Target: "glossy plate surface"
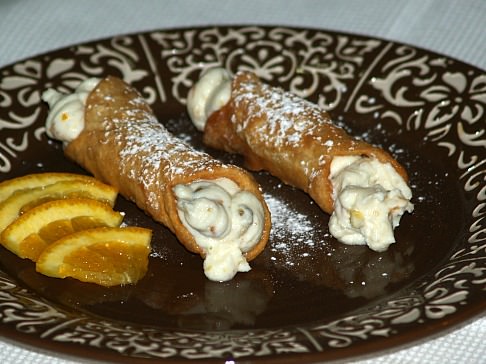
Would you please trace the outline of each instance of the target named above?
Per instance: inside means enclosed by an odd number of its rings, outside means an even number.
[[[486,133],[486,72],[446,57],[405,45],[354,35],[307,29],[250,26],[163,30],[117,37],[69,47],[13,64],[0,70],[0,180],[40,171],[83,171],[63,156],[61,144],[47,140],[43,126],[48,107],[40,101],[41,92],[49,87],[68,92],[86,77],[119,76],[137,88],[152,106],[160,121],[179,137],[225,161],[240,164],[242,159],[204,148],[185,111],[186,94],[204,68],[221,65],[234,72],[240,69],[253,69],[264,81],[288,89],[321,105],[352,134],[390,150],[408,170],[414,194],[415,212],[404,217],[396,232],[397,242],[386,253],[375,253],[364,247],[339,245],[327,231],[328,217],[303,193],[264,173],[257,174],[272,213],[273,228],[268,248],[252,263],[253,270],[226,283],[208,282],[202,273],[202,259],[185,251],[168,230],[154,222],[132,204],[119,197],[116,208],[126,212],[126,223],[154,229],[153,251],[147,276],[136,286],[107,289],[70,280],[53,279],[37,274],[31,262],[21,260],[2,248],[0,254],[0,332],[5,338],[65,355],[122,362],[154,362],[164,357],[168,362],[184,362],[191,359],[219,362],[224,359],[264,362],[306,362],[347,358],[374,353],[435,335],[480,315],[486,309]]]

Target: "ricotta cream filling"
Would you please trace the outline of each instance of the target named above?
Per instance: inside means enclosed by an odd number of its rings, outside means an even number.
[[[242,191],[233,180],[225,178],[211,180],[199,180],[188,184],[175,186],[174,190],[177,200],[178,213],[182,223],[194,237],[197,244],[203,249],[206,254],[204,261],[204,272],[208,279],[215,281],[226,281],[232,279],[237,272],[245,272],[251,269],[244,255],[248,251],[259,241],[262,235],[264,222],[264,210],[262,205],[255,195],[247,191]]]
[[[213,68],[205,72],[188,93],[187,104],[188,113],[193,123],[198,130],[203,131],[207,120],[211,113],[221,108],[230,100],[231,94],[231,75],[224,68]]]
[[[87,97],[100,81],[98,78],[89,78],[81,83],[71,94],[66,94],[60,93],[53,89],[46,90],[42,95],[42,100],[48,103],[50,110],[46,122],[46,132],[48,136],[54,139],[62,141],[66,144],[75,139],[81,132],[84,128],[84,114]]]
[[[412,212],[414,207],[410,200],[412,196],[412,192],[404,180],[389,163],[381,163],[377,159],[357,156],[342,156],[333,158],[331,165],[330,178],[333,188],[334,210],[329,222],[329,228],[332,235],[343,243],[353,245],[367,245],[374,251],[385,251],[389,245],[395,242],[394,228],[398,226],[402,215],[406,212]]]

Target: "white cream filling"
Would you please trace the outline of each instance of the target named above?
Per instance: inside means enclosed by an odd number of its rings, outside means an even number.
[[[187,109],[190,117],[193,123],[198,130],[203,131],[208,117],[215,111],[221,108],[230,100],[231,94],[231,76],[228,71],[222,68],[213,68],[205,72],[188,93],[187,104]]]
[[[334,210],[329,222],[329,228],[332,235],[343,243],[353,245],[367,245],[374,251],[385,251],[389,245],[395,242],[394,228],[398,226],[402,215],[406,212],[412,212],[414,207],[410,200],[413,194],[407,184],[390,163],[382,163],[375,159],[357,156],[343,156],[333,158],[331,165],[330,178],[333,188]]]
[[[232,180],[225,178],[211,180],[200,180],[184,185],[180,184],[174,187],[174,192],[176,196],[179,217],[184,225],[194,237],[197,244],[205,251],[206,255],[204,262],[204,271],[207,278],[214,281],[226,281],[231,279],[239,272],[245,272],[251,269],[244,255],[248,251],[260,240],[263,231],[264,221],[264,210],[262,204],[255,195],[247,191],[242,191]]]
[[[50,110],[46,122],[46,132],[49,137],[67,143],[75,139],[81,132],[84,128],[84,114],[87,97],[100,81],[98,78],[89,78],[81,83],[72,94],[66,94],[60,93],[53,89],[46,90],[42,95],[42,100],[48,103]]]

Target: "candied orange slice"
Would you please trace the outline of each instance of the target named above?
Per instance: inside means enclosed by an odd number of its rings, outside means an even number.
[[[95,199],[113,206],[117,196],[117,192],[115,188],[100,182],[93,178],[86,180],[65,180],[44,186],[32,188],[27,188],[16,191],[0,203],[0,232],[2,232],[5,228],[22,214],[32,208],[46,202],[60,199],[71,198],[90,198]]]
[[[123,219],[123,215],[115,211],[107,204],[93,199],[73,198],[47,202],[32,208],[20,216],[7,227],[0,235],[0,242],[8,249],[20,257],[36,261],[41,252],[50,244],[59,239],[74,232],[91,228],[103,226],[119,226]]]
[[[72,173],[50,172],[44,173],[36,173],[10,179],[0,183],[0,202],[7,198],[16,191],[28,188],[34,188],[49,185],[60,181],[71,180],[80,180],[89,182],[98,181],[93,177]]]
[[[148,267],[148,258],[150,250],[151,230],[138,227],[129,227],[113,228],[105,227],[86,230],[74,233],[63,238],[48,246],[39,257],[36,264],[36,270],[40,273],[51,277],[60,278],[72,277],[81,281],[99,284],[106,287],[136,283],[146,274]]]

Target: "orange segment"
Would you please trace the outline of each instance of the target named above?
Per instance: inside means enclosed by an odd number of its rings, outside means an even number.
[[[116,189],[108,185],[102,183],[93,178],[83,180],[65,180],[47,185],[38,187],[21,189],[13,193],[0,203],[0,233],[20,215],[32,208],[43,203],[54,200],[69,198],[90,198],[95,199],[113,206],[117,197],[117,193]]]
[[[88,182],[97,181],[94,177],[71,173],[45,172],[47,173],[41,173],[31,174],[7,180],[0,183],[0,202],[7,198],[16,191],[28,188],[32,188],[44,186],[61,181],[72,180],[79,180]]]
[[[148,257],[150,250],[151,230],[137,227],[112,228],[104,227],[77,232],[63,238],[48,246],[37,259],[36,268],[38,272],[51,277],[60,278],[72,277],[81,281],[99,284],[107,287],[135,283],[144,276],[148,268]]]
[[[22,258],[27,258],[36,261],[40,253],[50,244],[64,236],[72,233],[78,230],[85,229],[89,227],[108,226],[114,227],[120,225],[123,219],[123,215],[115,211],[107,204],[91,199],[78,199],[76,198],[51,201],[32,208],[20,216],[7,227],[0,235],[0,242],[8,249],[17,255]]]

